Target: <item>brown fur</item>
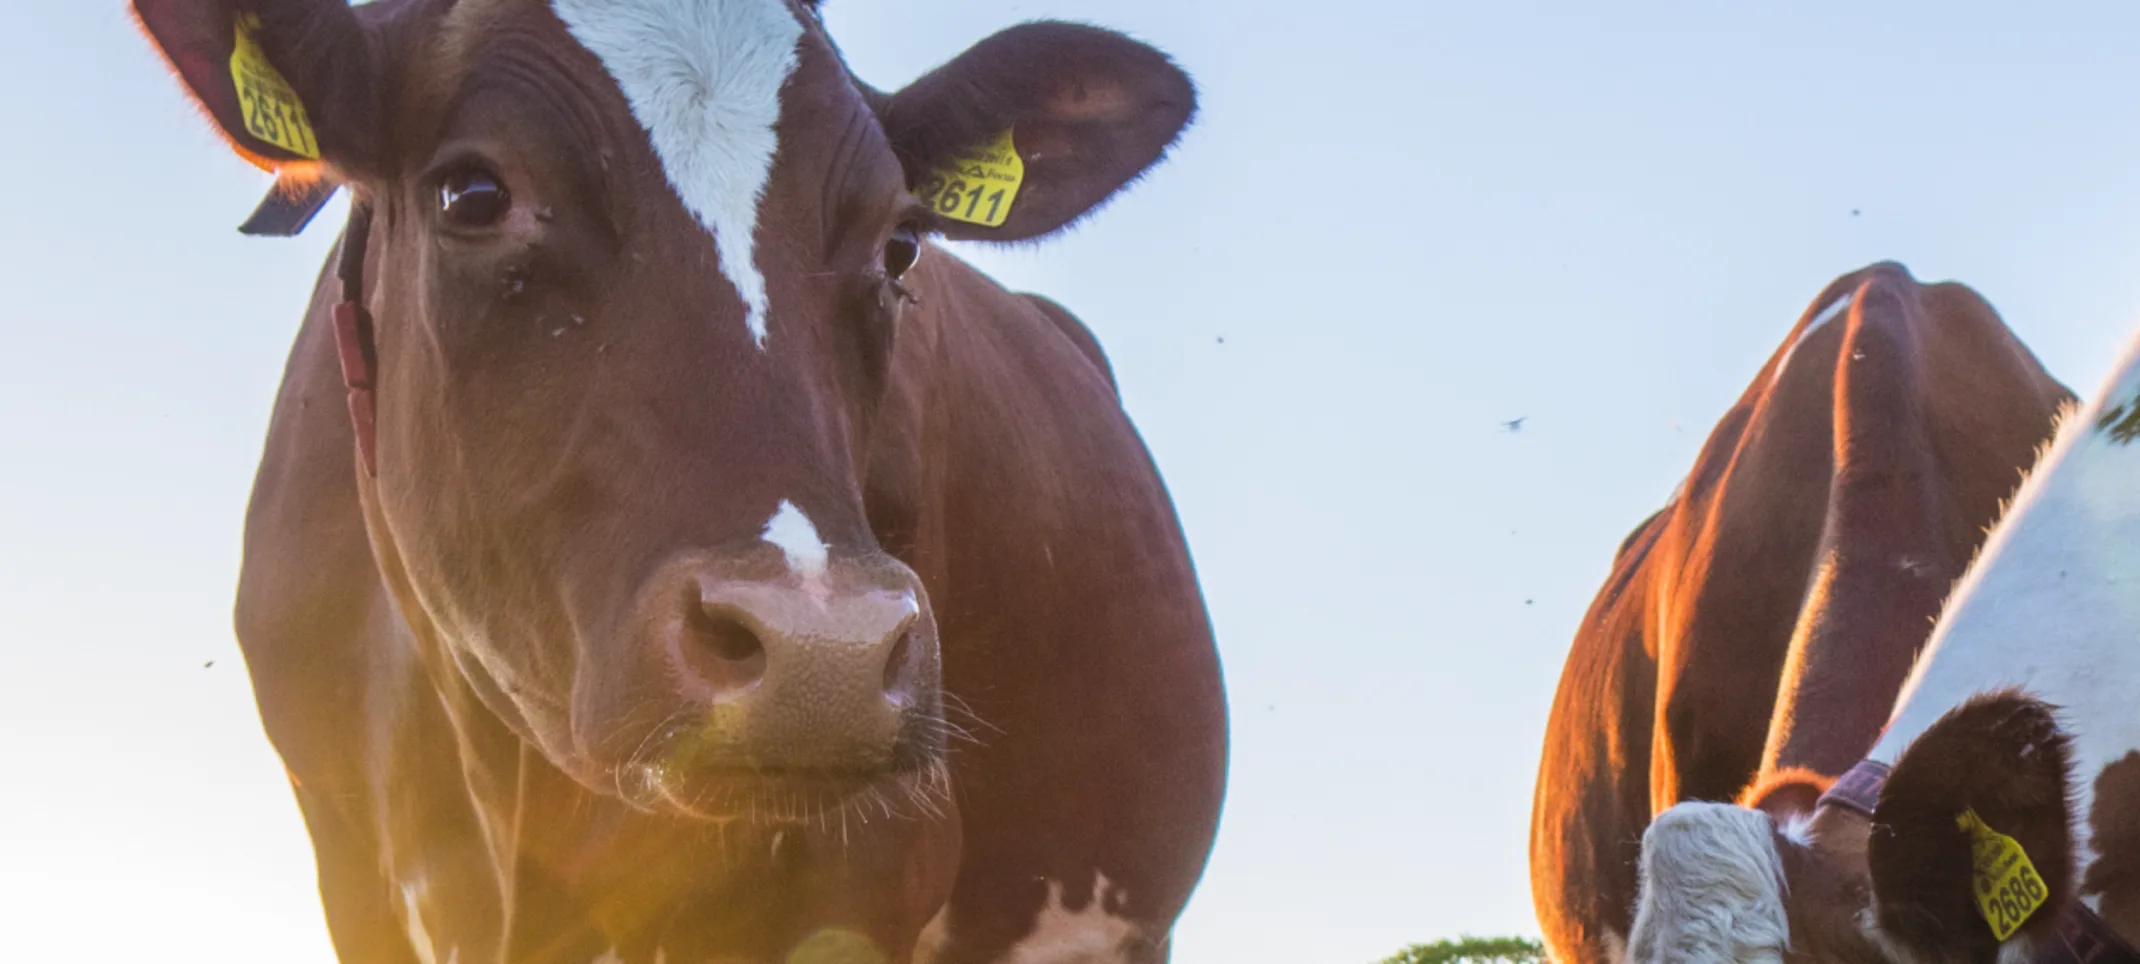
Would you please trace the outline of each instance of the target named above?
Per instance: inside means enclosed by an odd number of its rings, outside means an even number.
[[[1787,908],[1792,944],[1786,960],[1792,964],[1892,964],[1881,949],[1866,938],[1858,925],[1860,914],[1870,901],[1871,883],[1865,868],[1862,850],[1833,846],[1831,838],[1816,831],[1814,846],[1804,847],[1777,834],[1773,839],[1785,874]]]
[[[337,285],[323,274],[288,362],[248,514],[236,623],[267,732],[287,766],[314,844],[330,931],[345,961],[410,961],[413,905],[444,959],[528,961],[781,960],[834,927],[862,935],[890,960],[907,960],[925,923],[943,912],[936,962],[998,961],[1028,932],[1053,883],[1078,907],[1105,876],[1105,906],[1146,933],[1132,960],[1156,960],[1209,855],[1225,780],[1226,711],[1211,630],[1173,507],[1087,331],[1060,307],[1010,292],[938,249],[897,280],[885,268],[904,226],[942,229],[909,188],[946,154],[1014,123],[1031,161],[1012,223],[990,240],[1035,238],[1066,227],[1156,162],[1194,112],[1193,85],[1160,52],[1098,28],[1029,23],[888,96],[860,87],[807,10],[760,217],[756,256],[777,314],[764,350],[753,345],[710,235],[682,205],[617,85],[542,2],[421,0],[136,0],[142,25],[239,150],[285,165],[238,127],[227,67],[235,11],[261,14],[260,42],[311,112],[326,164],[377,217],[364,249],[365,300],[378,325],[378,477],[357,472],[328,309]],[[758,534],[783,500],[804,510],[827,549],[823,598],[851,607],[918,589],[911,621],[847,641],[779,627],[755,598],[795,599],[810,588]],[[721,704],[684,685],[721,640],[750,634],[805,669],[844,660],[848,690],[763,685]],[[440,183],[474,160],[511,193],[502,220],[469,228],[440,221]],[[643,785],[650,758],[683,792]],[[924,654],[867,666],[849,651]],[[896,680],[916,698],[886,701]]]
[[[1793,815],[1811,815],[1819,798],[1835,783],[1835,777],[1803,768],[1789,768],[1765,774],[1740,794],[1737,802],[1742,807],[1764,810],[1779,821]]]
[[[1920,285],[1899,265],[1882,263],[1838,278],[1824,290],[1732,409],[1717,423],[1675,501],[1631,535],[1573,641],[1549,722],[1534,804],[1531,846],[1533,896],[1547,941],[1566,963],[1604,961],[1611,934],[1626,935],[1635,901],[1635,847],[1652,814],[1683,800],[1732,800],[1758,780],[1757,797],[1775,816],[1803,813],[1815,786],[1782,776],[1793,770],[1832,780],[1868,751],[1946,590],[1966,565],[2070,394],[2049,377],[1982,298],[1959,284]],[[1848,293],[1857,307],[1799,340],[1817,312]]]
[[[2049,891],[2050,899],[2025,922],[2015,938],[2036,939],[2053,934],[2065,909],[2075,897],[2072,822],[2067,792],[2071,745],[2049,706],[2013,690],[1981,695],[1944,715],[1902,754],[1880,797],[1867,854],[1875,895],[1875,921],[1885,940],[1928,961],[1993,962],[2000,946],[1972,899],[1971,840],[1955,823],[1962,811],[1972,808],[1991,829],[2013,838],[2026,852]]]
[[[2093,806],[2089,815],[2092,848],[2097,852],[2082,881],[2082,895],[2100,896],[2099,915],[2123,935],[2140,935],[2140,751],[2135,751],[2105,766],[2095,778]]]

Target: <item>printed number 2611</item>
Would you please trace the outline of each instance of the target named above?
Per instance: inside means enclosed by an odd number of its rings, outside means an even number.
[[[947,183],[932,179],[929,185],[931,189],[924,195],[935,197],[934,206],[939,213],[971,221],[994,224],[999,218],[1006,193],[1002,187],[991,192],[986,184],[970,184],[962,179],[952,179]],[[988,207],[984,216],[980,209],[984,204]]]

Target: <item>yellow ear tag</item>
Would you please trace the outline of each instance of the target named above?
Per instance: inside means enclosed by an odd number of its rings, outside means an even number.
[[[1012,132],[1007,130],[992,145],[954,159],[952,166],[932,171],[919,192],[922,200],[941,216],[959,221],[991,227],[1000,227],[1009,215],[1024,177],[1024,164],[1014,145]]]
[[[2048,900],[2048,890],[2022,847],[2012,838],[1996,832],[1983,822],[1972,808],[1957,816],[1957,824],[1971,838],[1973,895],[1983,916],[1999,941],[2005,941],[2038,909]]]
[[[319,156],[316,139],[300,100],[285,78],[274,68],[254,39],[253,32],[260,26],[257,15],[245,14],[236,21],[235,44],[230,60],[232,76],[248,133],[259,140],[308,159],[318,160]]]

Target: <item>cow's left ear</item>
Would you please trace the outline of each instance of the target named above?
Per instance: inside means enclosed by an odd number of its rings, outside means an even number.
[[[379,138],[377,65],[370,32],[347,0],[132,0],[138,22],[177,73],[193,99],[216,124],[239,155],[267,170],[324,162],[351,174],[374,173]]]
[[[987,39],[888,98],[880,108],[884,128],[907,171],[909,183],[936,211],[933,231],[954,239],[1017,241],[1051,234],[1089,213],[1159,161],[1189,123],[1197,107],[1193,81],[1162,52],[1115,32],[1062,22],[1034,22],[1010,28]]]
[[[1979,696],[1949,712],[1910,745],[1897,761],[1878,801],[1867,849],[1877,935],[1910,960],[1995,961],[2006,942],[2050,939],[2074,894],[2073,839],[2068,799],[2070,742],[2048,705],[2013,690]],[[1979,898],[1986,890],[1991,898],[1990,919]]]

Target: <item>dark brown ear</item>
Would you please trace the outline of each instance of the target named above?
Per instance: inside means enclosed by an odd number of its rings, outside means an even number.
[[[2020,844],[2049,895],[2009,940],[2045,938],[2052,933],[2074,894],[2073,843],[2069,796],[2069,741],[2048,705],[2012,690],[1979,696],[1948,713],[1901,754],[1881,794],[1868,846],[1877,929],[1886,940],[1927,960],[1994,961],[2001,945],[1973,900],[1972,841],[1957,819],[1971,809],[1988,827]]]
[[[1159,161],[1189,123],[1197,107],[1193,81],[1162,52],[1109,30],[1060,22],[1034,22],[1011,28],[986,39],[889,98],[882,110],[883,126],[906,168],[910,184],[939,209],[932,230],[954,239],[1018,241],[1052,233],[1088,214]],[[965,204],[945,199],[946,184],[938,175],[965,167],[959,161],[998,143],[1008,133],[1023,167],[1023,179],[1000,218],[988,217],[988,194],[965,194]],[[977,178],[971,187],[1000,188],[1008,181],[985,185]]]
[[[377,68],[368,32],[346,0],[132,0],[138,22],[178,74],[192,96],[242,156],[266,170],[321,160],[347,171],[374,169],[379,114]]]

